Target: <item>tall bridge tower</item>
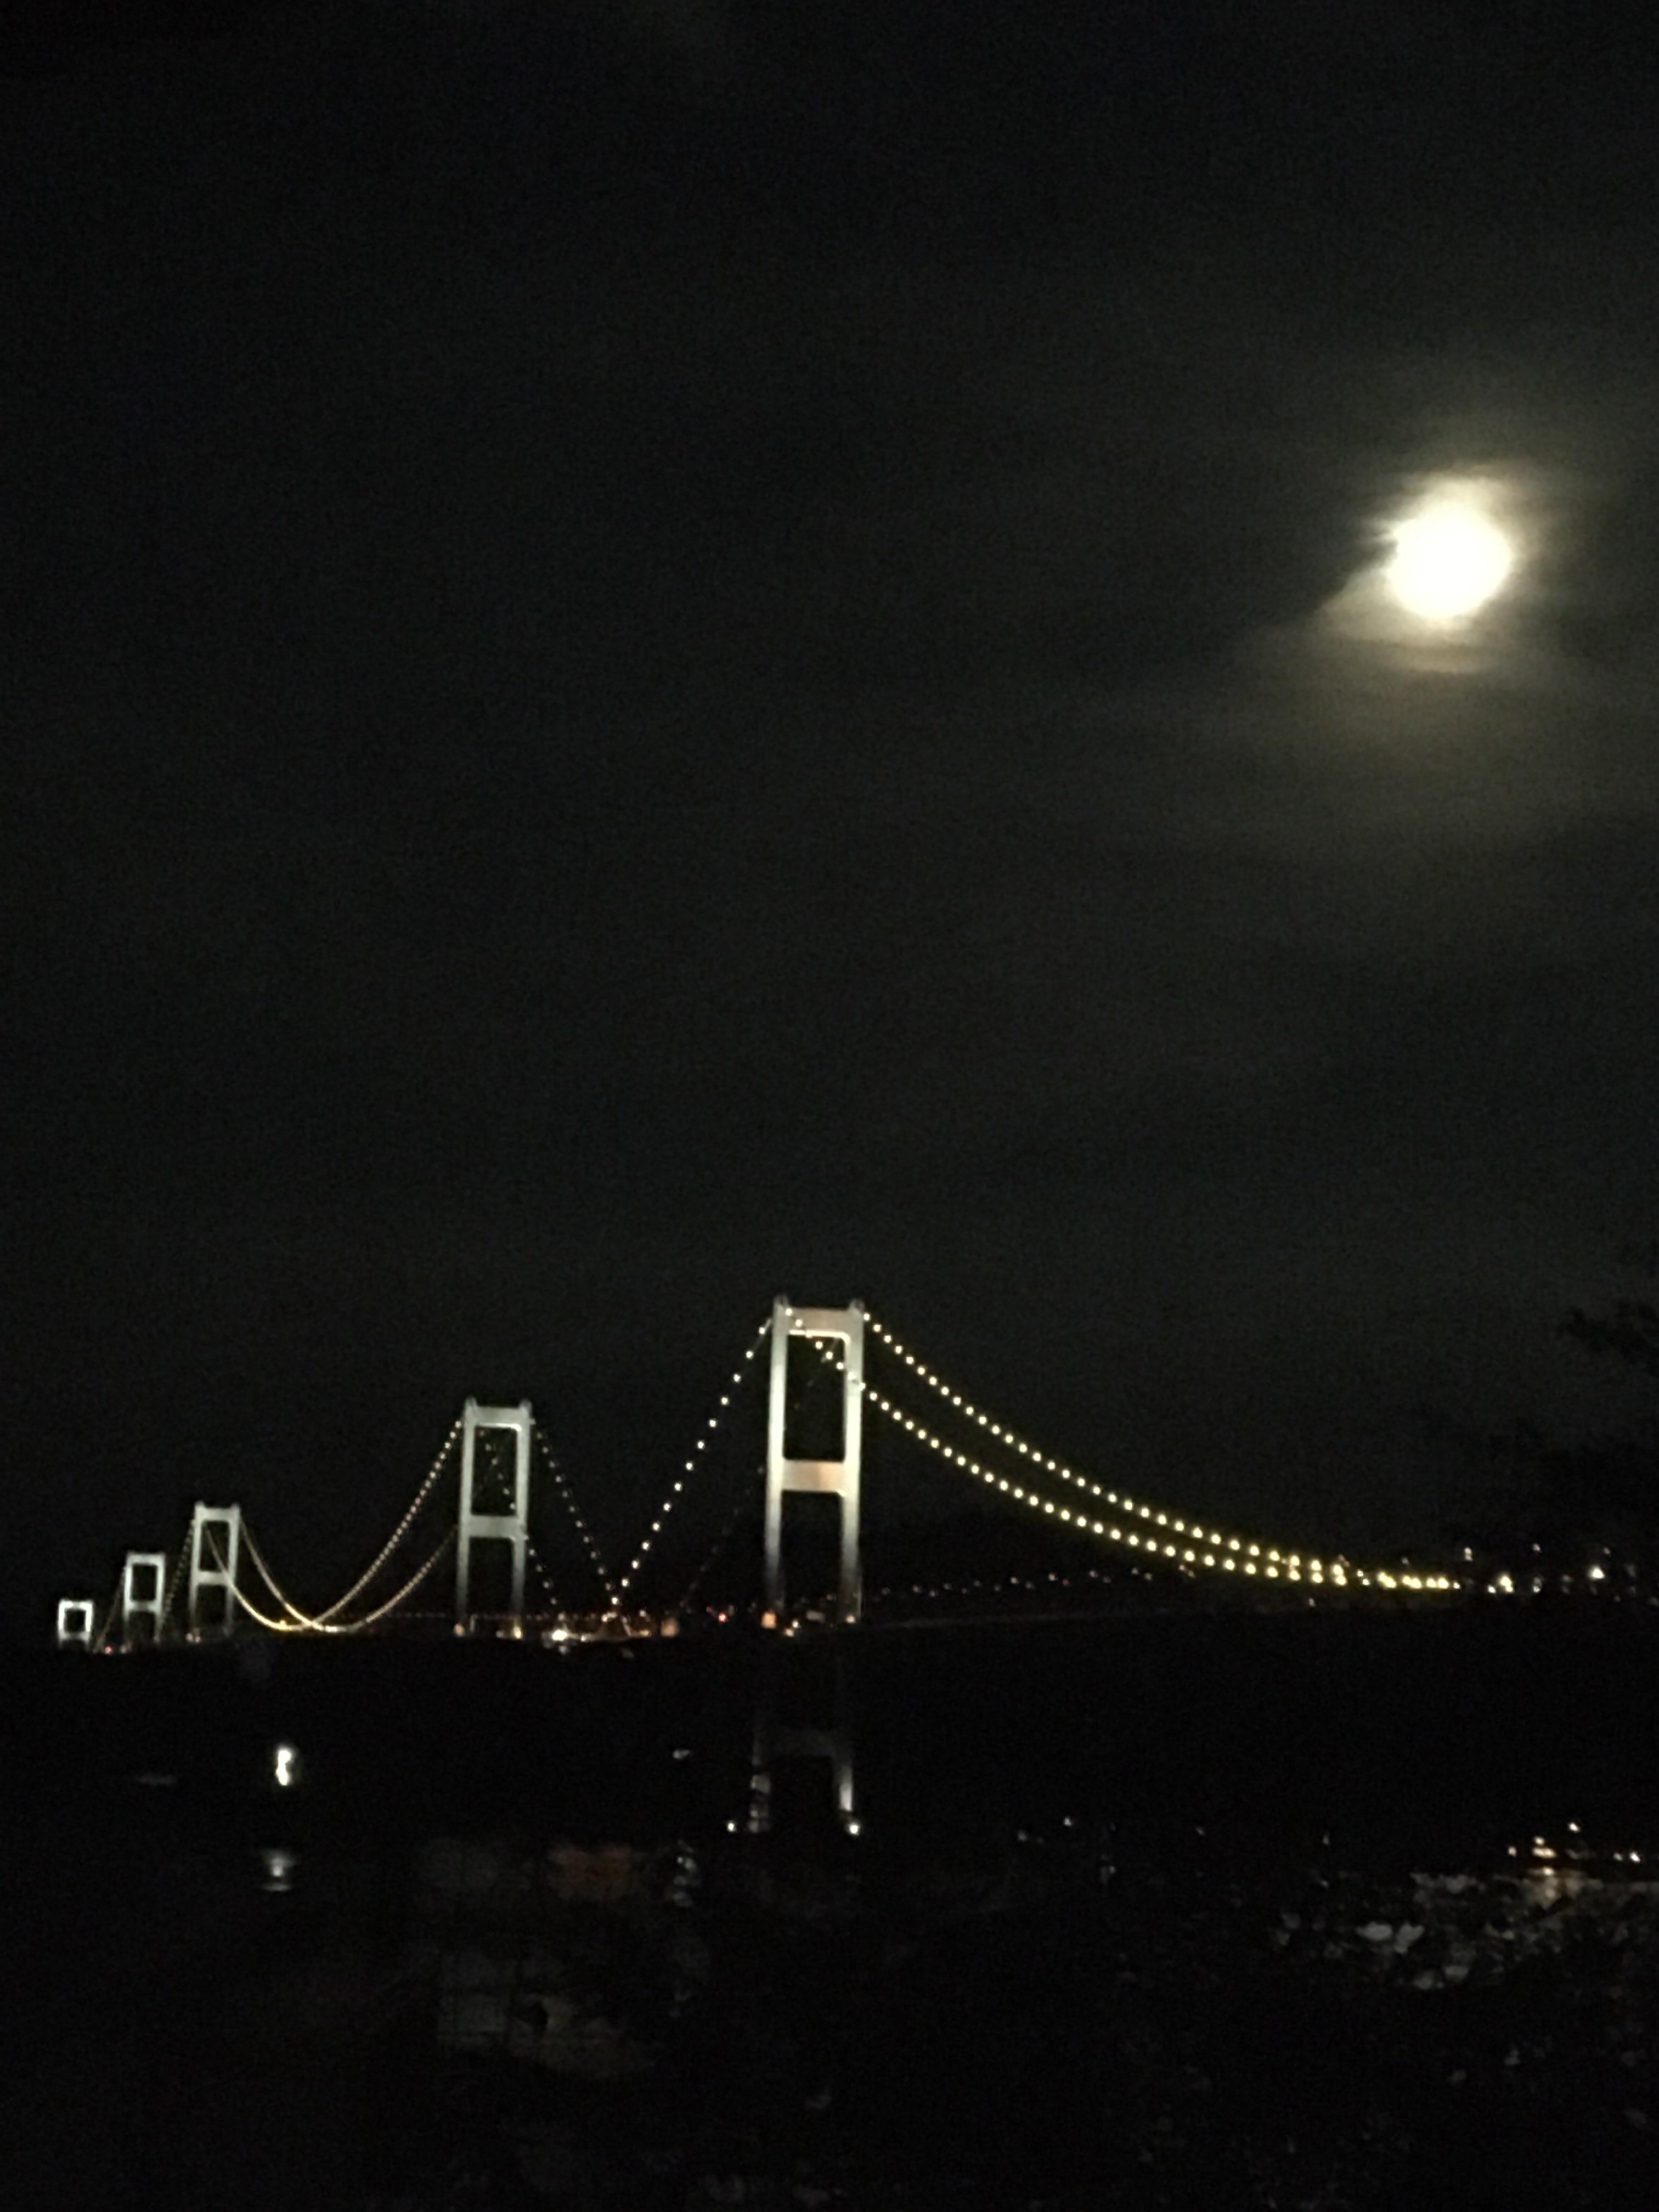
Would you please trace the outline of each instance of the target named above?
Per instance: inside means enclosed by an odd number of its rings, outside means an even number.
[[[205,1628],[217,1627],[227,1638],[234,1633],[238,1602],[237,1586],[242,1528],[240,1504],[216,1510],[199,1501],[194,1508],[189,1540],[186,1620],[189,1639],[198,1641]],[[222,1590],[225,1607],[220,1622],[207,1621],[202,1599],[204,1592]]]
[[[471,1580],[473,1544],[479,1540],[505,1540],[511,1548],[510,1634],[522,1636],[531,1457],[534,1415],[529,1401],[513,1407],[482,1406],[469,1396],[465,1409],[456,1550],[455,1632],[465,1634],[471,1623]],[[480,1431],[505,1431],[514,1438],[514,1471],[511,1504],[507,1511],[480,1511],[477,1503],[478,1467],[477,1440]]]
[[[784,1598],[781,1547],[784,1496],[791,1492],[835,1495],[841,1506],[838,1614],[843,1623],[855,1623],[860,1616],[862,1591],[860,1547],[860,1510],[865,1310],[858,1301],[842,1309],[794,1308],[785,1296],[775,1298],[772,1329],[765,1516],[765,1607],[775,1619],[781,1613]],[[842,1456],[839,1460],[798,1458],[787,1455],[786,1399],[790,1340],[796,1337],[838,1340],[842,1346]]]
[[[784,1499],[791,1492],[834,1496],[840,1504],[838,1620],[852,1625],[860,1618],[862,1596],[860,1524],[865,1311],[857,1301],[842,1309],[795,1308],[781,1295],[775,1300],[772,1328],[764,1532],[765,1619],[775,1626],[781,1617],[785,1596],[781,1553]],[[774,1765],[785,1758],[828,1762],[837,1819],[848,1834],[859,1833],[854,1791],[853,1735],[848,1711],[844,1654],[834,1655],[832,1687],[818,1682],[817,1693],[830,1707],[811,1721],[785,1717],[784,1649],[774,1646],[763,1654],[752,1749],[749,1826],[762,1834],[772,1826]],[[841,1457],[834,1460],[792,1456],[787,1446],[788,1351],[794,1338],[839,1343],[842,1385]]]

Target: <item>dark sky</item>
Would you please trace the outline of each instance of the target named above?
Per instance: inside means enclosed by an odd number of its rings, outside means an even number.
[[[1628,1408],[1552,1334],[1564,1307],[1603,1292],[1617,1243],[1655,1229],[1659,414],[1654,58],[1581,9],[932,4],[932,0],[398,0],[240,10],[137,1],[12,11],[0,95],[0,697],[4,697],[12,1319],[0,1610],[33,1637],[60,1589],[105,1586],[125,1546],[173,1545],[192,1498],[241,1498],[302,1594],[319,1597],[387,1531],[465,1395],[530,1396],[608,1530],[664,1485],[775,1291],[871,1306],[985,1404],[1113,1480],[1300,1545],[1428,1537],[1455,1500],[1413,1413],[1570,1424]],[[1467,629],[1437,640],[1365,598],[1390,520],[1448,477],[1485,486],[1520,548],[1513,585]]]

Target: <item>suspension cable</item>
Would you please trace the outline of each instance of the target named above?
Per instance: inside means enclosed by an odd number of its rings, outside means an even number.
[[[244,1515],[241,1525],[241,1540],[266,1586],[282,1610],[288,1614],[293,1625],[307,1629],[315,1629],[323,1625],[319,1617],[307,1616],[289,1601],[276,1583],[253,1534],[251,1526]]]
[[[535,1569],[550,1611],[556,1615],[562,1609],[550,1575],[526,1526],[525,1533],[526,1549],[532,1563]]]
[[[619,1592],[627,1592],[685,1487],[685,1478],[695,1474],[703,1454],[720,1431],[733,1398],[742,1389],[760,1347],[761,1340],[769,1334],[772,1325],[769,1320],[763,1322],[732,1374],[715,1413],[708,1419],[702,1432],[695,1442],[691,1454],[684,1460],[683,1474],[672,1483],[618,1585]]]
[[[204,1541],[211,1557],[216,1572],[227,1577],[228,1594],[234,1605],[240,1604],[244,1611],[259,1625],[276,1633],[293,1632],[294,1625],[279,1618],[272,1618],[259,1612],[249,1601],[232,1577],[214,1529],[210,1524],[204,1530]],[[242,1533],[246,1540],[246,1528],[244,1521]],[[228,1621],[234,1613],[227,1613]]]
[[[1084,1510],[1057,1504],[951,1444],[866,1382],[865,1396],[874,1407],[942,1458],[1027,1508],[1115,1543],[1171,1561],[1195,1571],[1232,1573],[1345,1587],[1351,1579],[1363,1587],[1449,1592],[1462,1586],[1457,1577],[1403,1571],[1355,1569],[1344,1559],[1282,1552],[1163,1511],[1094,1482],[1036,1447],[966,1399],[902,1345],[884,1325],[866,1313],[866,1323],[886,1348],[956,1411],[988,1433],[997,1443],[1027,1458],[1038,1471],[1055,1474],[1110,1510],[1137,1518],[1160,1534],[1124,1530]],[[834,1349],[820,1345],[820,1354],[833,1365],[841,1365]]]
[[[303,1620],[287,1620],[264,1614],[255,1607],[234,1581],[229,1584],[231,1595],[252,1620],[272,1632],[280,1634],[316,1632],[336,1635],[353,1635],[383,1619],[418,1587],[455,1539],[453,1525],[411,1577],[377,1608],[349,1623],[322,1623]],[[217,1571],[223,1575],[228,1572],[215,1533],[210,1528],[204,1532]],[[246,1517],[242,1524],[242,1540],[257,1562],[257,1547],[251,1540]]]
[[[1236,1538],[1219,1539],[1198,1527],[1153,1515],[1157,1532],[1146,1533],[1092,1516],[1088,1510],[1060,1504],[957,1448],[880,1393],[866,1386],[866,1399],[889,1419],[946,1462],[1029,1510],[1115,1544],[1169,1561],[1192,1571],[1242,1573],[1246,1577],[1344,1588],[1351,1582],[1361,1587],[1441,1592],[1461,1587],[1456,1578],[1413,1571],[1356,1568],[1342,1559],[1328,1562],[1311,1555],[1287,1554]],[[1084,1486],[1103,1498],[1110,1497],[1085,1481]],[[1192,1540],[1170,1541],[1171,1534]]]
[[[244,1517],[243,1535],[258,1570],[279,1607],[290,1617],[291,1625],[314,1631],[328,1631],[340,1613],[369,1585],[406,1534],[441,1474],[464,1424],[465,1415],[456,1418],[416,1493],[386,1544],[362,1575],[341,1597],[313,1616],[305,1613],[289,1599],[276,1583]]]
[[[440,1475],[464,1425],[465,1413],[456,1417],[418,1491],[386,1545],[360,1577],[343,1595],[316,1617],[319,1623],[328,1623],[368,1586],[406,1533]]]
[[[604,1589],[611,1612],[615,1614],[622,1610],[621,1593],[608,1571],[594,1536],[538,1424],[532,1429],[538,1448],[576,1527],[592,1563]]]
[[[909,1350],[874,1316],[866,1315],[866,1324],[888,1351],[964,1419],[972,1422],[997,1443],[1028,1460],[1041,1472],[1051,1473],[1108,1507],[1194,1540],[1201,1545],[1279,1562],[1279,1550],[1246,1544],[1243,1540],[1168,1513],[1099,1485],[1038,1448],[951,1389],[951,1385]],[[1301,1555],[1293,1555],[1291,1563],[1301,1566]]]
[[[172,1577],[156,1625],[155,1638],[158,1644],[166,1628],[185,1571],[188,1545],[187,1540],[180,1547],[177,1555]]]
[[[729,1515],[724,1527],[674,1607],[677,1613],[684,1612],[711,1568],[738,1527],[748,1500],[740,1493]]]
[[[352,1623],[332,1626],[325,1633],[356,1633],[375,1624],[395,1608],[420,1585],[455,1540],[456,1530],[453,1524],[446,1529],[439,1543],[423,1563],[394,1595],[378,1607]]]

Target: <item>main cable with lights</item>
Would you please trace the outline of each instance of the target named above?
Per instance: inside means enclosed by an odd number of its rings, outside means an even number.
[[[1031,1510],[1121,1547],[1199,1571],[1345,1588],[1351,1581],[1363,1587],[1442,1592],[1461,1588],[1460,1581],[1443,1575],[1352,1568],[1346,1560],[1281,1550],[1170,1513],[1096,1483],[1033,1444],[956,1390],[868,1312],[866,1324],[886,1350],[959,1414],[988,1434],[1000,1447],[1025,1459],[1038,1474],[1053,1474],[1113,1513],[1141,1521],[1152,1534],[1126,1528],[1087,1510],[1074,1510],[1046,1498],[1030,1482],[1011,1478],[952,1444],[866,1382],[865,1396],[878,1411],[946,1462]],[[820,1346],[821,1356],[836,1364],[834,1351]]]
[[[752,1363],[772,1325],[769,1320],[764,1321],[732,1374],[715,1413],[708,1419],[702,1433],[695,1441],[691,1453],[683,1462],[683,1474],[673,1482],[653,1517],[647,1533],[618,1583],[618,1593],[627,1593],[685,1487],[685,1479],[695,1474],[704,1453],[720,1431],[733,1399],[752,1370]]]

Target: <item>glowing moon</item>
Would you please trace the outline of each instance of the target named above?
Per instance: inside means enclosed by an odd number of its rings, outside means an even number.
[[[1429,622],[1451,622],[1473,614],[1499,590],[1513,567],[1514,551],[1504,532],[1475,507],[1452,501],[1432,505],[1394,528],[1392,556],[1385,571],[1386,580],[1396,600],[1409,612]]]

